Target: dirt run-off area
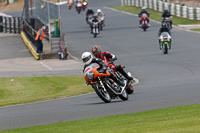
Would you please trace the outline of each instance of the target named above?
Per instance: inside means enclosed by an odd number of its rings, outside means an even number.
[[[1,0],[0,1],[0,12],[13,11],[22,11],[23,9],[24,4],[24,0],[18,0],[17,2],[9,4],[10,5],[5,5],[7,4],[6,0],[4,0],[2,3]],[[49,0],[50,2],[54,2],[54,3],[58,1],[56,0]]]

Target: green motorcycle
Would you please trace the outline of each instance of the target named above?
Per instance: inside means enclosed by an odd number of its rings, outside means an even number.
[[[163,52],[163,54],[168,54],[168,50],[171,49],[171,37],[168,32],[162,32],[159,38],[159,44],[160,48]]]

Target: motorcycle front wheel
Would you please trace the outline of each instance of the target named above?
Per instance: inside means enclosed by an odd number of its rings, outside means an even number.
[[[164,44],[163,51],[164,54],[168,54],[168,49],[167,44]]]
[[[111,98],[107,91],[105,91],[103,87],[97,83],[95,84],[93,84],[93,88],[99,97],[106,103],[110,103],[111,102]]]
[[[124,101],[128,100],[128,98],[129,98],[126,90],[124,90],[120,96],[119,94],[119,98],[123,100]]]

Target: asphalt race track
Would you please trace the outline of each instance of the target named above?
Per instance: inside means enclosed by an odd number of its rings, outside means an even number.
[[[126,66],[125,70],[131,72],[133,76],[139,79],[140,83],[134,86],[136,92],[132,95],[129,95],[129,101],[124,102],[119,99],[115,100],[108,104],[105,104],[101,99],[97,97],[95,93],[49,101],[0,108],[0,130],[39,125],[84,119],[130,113],[179,106],[191,104],[200,103],[200,81],[199,83],[200,75],[200,44],[200,34],[193,32],[189,32],[176,27],[172,28],[172,49],[170,50],[168,55],[164,55],[158,46],[158,31],[160,27],[160,23],[150,21],[151,27],[145,32],[138,28],[139,18],[134,16],[112,10],[106,7],[113,5],[120,5],[120,0],[89,0],[89,6],[96,10],[100,7],[106,16],[105,20],[106,28],[95,38],[90,34],[90,30],[85,20],[85,12],[78,13],[73,9],[69,10],[63,6],[61,12],[63,20],[62,25],[62,30],[66,34],[68,41],[68,49],[71,54],[77,58],[80,59],[81,54],[86,51],[90,51],[92,46],[99,45],[103,51],[107,50],[113,53],[118,57],[117,64],[121,64]]]

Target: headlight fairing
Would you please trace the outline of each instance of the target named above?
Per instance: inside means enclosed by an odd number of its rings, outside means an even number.
[[[88,72],[86,75],[87,78],[89,79],[93,79],[94,75],[94,73],[92,72]]]

